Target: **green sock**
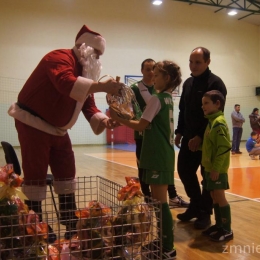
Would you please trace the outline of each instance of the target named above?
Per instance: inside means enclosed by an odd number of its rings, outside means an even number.
[[[222,226],[225,230],[230,231],[231,231],[231,211],[229,203],[228,205],[227,205],[223,207],[219,207],[221,214],[222,222]]]
[[[173,222],[172,215],[170,211],[168,203],[163,203],[162,206],[162,245],[165,250],[170,251],[173,249],[174,243],[173,226]]]
[[[216,225],[218,227],[222,227],[222,219],[220,209],[219,204],[213,204],[214,213],[215,217]]]

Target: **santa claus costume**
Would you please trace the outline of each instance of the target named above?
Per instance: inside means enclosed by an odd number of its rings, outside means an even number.
[[[61,221],[66,226],[68,231],[76,227],[76,221],[70,221],[75,217],[73,212],[76,208],[75,197],[76,181],[75,177],[76,173],[74,155],[70,139],[67,130],[71,128],[77,120],[79,113],[82,111],[85,117],[89,122],[95,134],[101,133],[105,127],[100,123],[108,117],[99,111],[96,106],[93,94],[89,94],[90,87],[94,79],[86,78],[88,70],[86,62],[90,56],[86,57],[86,52],[82,51],[81,46],[97,50],[100,55],[104,53],[105,47],[105,39],[99,34],[90,30],[85,24],[76,36],[75,45],[72,49],[61,49],[52,51],[44,56],[24,85],[18,96],[18,101],[11,106],[8,112],[10,116],[15,117],[15,123],[21,148],[22,161],[22,165],[24,176],[24,184],[22,189],[28,199],[26,202],[29,208],[40,214],[41,212],[41,201],[46,199],[46,176],[49,165],[54,178],[54,191],[59,195],[59,205]]]

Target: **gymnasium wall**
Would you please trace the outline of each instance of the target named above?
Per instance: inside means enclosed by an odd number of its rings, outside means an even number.
[[[244,126],[244,133],[242,139],[247,139],[251,130],[249,124],[248,116],[254,107],[260,107],[259,98],[255,96],[255,86],[260,86],[260,69],[259,64],[260,58],[259,27],[228,16],[224,13],[215,13],[211,10],[169,0],[165,0],[163,5],[158,7],[151,5],[150,0],[29,0],[1,0],[0,5],[0,114],[1,121],[0,130],[0,140],[10,141],[14,145],[19,145],[13,121],[6,112],[10,104],[16,101],[17,95],[25,81],[43,56],[49,51],[60,48],[73,48],[75,36],[84,23],[105,37],[107,44],[105,53],[101,58],[103,66],[102,75],[108,74],[114,77],[119,75],[123,80],[125,75],[140,75],[140,65],[143,60],[150,57],[156,60],[171,59],[178,63],[182,69],[183,81],[190,75],[189,66],[189,55],[192,49],[198,46],[205,46],[211,50],[211,60],[210,69],[224,80],[228,90],[227,102],[225,110],[226,117],[231,128],[230,115],[236,102],[241,105],[241,111],[247,120]],[[95,136],[81,115],[75,126],[69,131],[73,144],[104,144],[106,140],[106,133]],[[95,94],[98,107],[105,113],[107,107],[104,93]],[[178,98],[175,98],[175,124],[177,124],[178,108]]]

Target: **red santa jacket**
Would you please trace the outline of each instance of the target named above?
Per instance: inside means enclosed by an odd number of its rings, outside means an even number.
[[[53,134],[47,129],[54,127],[57,135],[64,135],[67,129],[71,128],[76,121],[81,110],[85,117],[90,123],[94,132],[100,134],[95,130],[100,122],[106,117],[96,106],[93,94],[88,95],[88,91],[93,81],[89,79],[82,77],[82,67],[79,62],[79,54],[75,46],[72,51],[67,49],[53,51],[44,56],[30,76],[23,87],[18,96],[18,103],[11,106],[8,113],[15,118],[27,124],[44,131]]]

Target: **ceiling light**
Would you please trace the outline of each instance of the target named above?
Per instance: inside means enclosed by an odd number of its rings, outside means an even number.
[[[152,0],[152,4],[155,5],[161,5],[162,4],[162,0]]]
[[[237,11],[235,10],[229,10],[228,13],[228,15],[233,16],[237,14]]]

